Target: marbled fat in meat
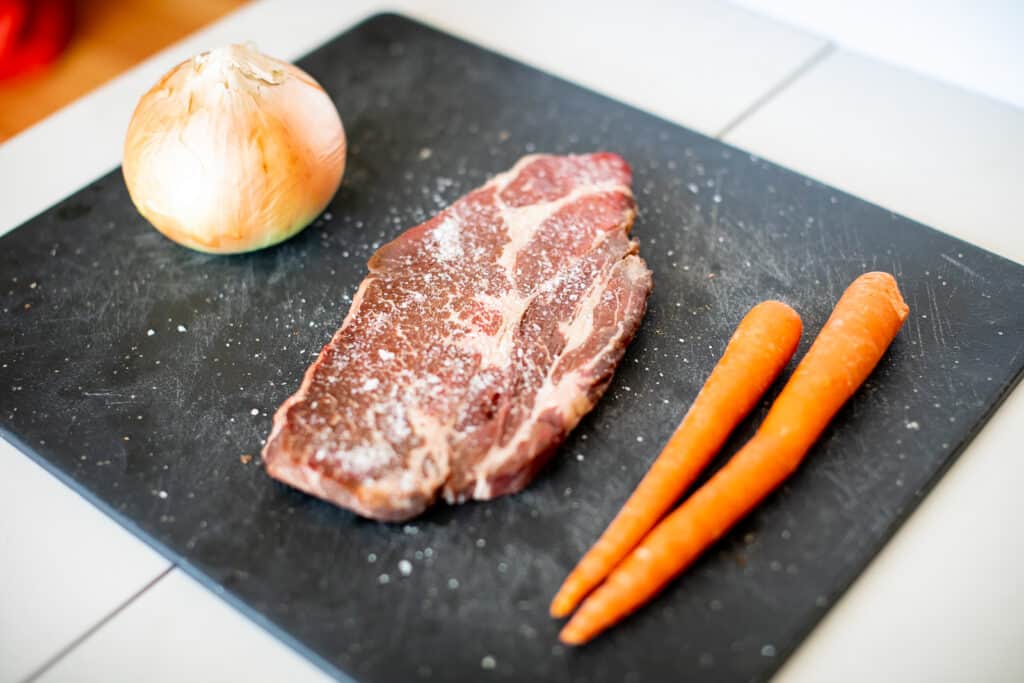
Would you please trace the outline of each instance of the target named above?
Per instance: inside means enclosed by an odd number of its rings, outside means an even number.
[[[397,521],[414,517],[441,496],[450,502],[489,498],[522,490],[602,394],[644,314],[652,277],[629,234],[635,215],[629,165],[616,154],[601,153],[576,156],[530,155],[434,217],[380,248],[369,261],[369,270],[342,325],[307,372],[299,390],[280,407],[262,457],[270,476],[370,518]]]

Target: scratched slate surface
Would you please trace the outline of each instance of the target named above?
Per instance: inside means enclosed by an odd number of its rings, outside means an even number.
[[[284,245],[255,254],[224,258],[194,254],[163,239],[134,212],[118,172],[110,173],[0,240],[0,427],[7,438],[231,602],[337,677],[370,682],[419,680],[764,680],[771,675],[932,486],[1019,378],[1024,360],[1023,267],[684,129],[393,15],[384,14],[348,32],[300,62],[333,95],[352,144],[344,186],[320,221]],[[489,503],[437,508],[408,526],[373,524],[273,482],[241,455],[258,453],[275,407],[297,387],[304,369],[340,322],[374,249],[530,151],[567,152],[612,149],[633,162],[640,213],[634,230],[656,277],[648,315],[608,394],[526,493]],[[793,478],[649,607],[585,649],[570,652],[556,644],[557,625],[546,616],[546,604],[568,569],[612,517],[691,401],[738,320],[755,302],[772,296],[792,303],[805,317],[804,351],[844,286],[867,268],[894,271],[911,307],[911,318],[867,385],[847,406]],[[752,433],[757,416],[741,428],[726,452]],[[413,566],[407,577],[397,567],[403,558]]]

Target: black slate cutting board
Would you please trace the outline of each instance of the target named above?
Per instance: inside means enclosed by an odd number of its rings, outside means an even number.
[[[119,172],[112,172],[0,240],[0,426],[5,436],[108,513],[333,675],[371,682],[418,680],[764,680],[771,675],[937,480],[1020,377],[1024,356],[1024,268],[722,144],[396,16],[373,17],[300,62],[333,96],[348,129],[350,148],[345,184],[321,220],[288,243],[250,256],[212,257],[187,251],[160,237],[132,209]],[[275,407],[296,389],[304,370],[341,321],[373,249],[530,152],[595,151],[615,150],[633,163],[640,214],[634,230],[656,279],[648,315],[609,392],[527,491],[486,504],[440,507],[405,526],[370,523],[272,481],[240,455],[258,453]],[[757,301],[772,297],[792,303],[805,317],[804,352],[846,284],[869,268],[893,271],[902,285],[912,315],[874,375],[838,417],[793,478],[647,608],[583,650],[559,646],[546,606],[564,575],[612,517],[679,420],[742,315]],[[740,429],[726,453],[751,434],[763,408]],[[401,559],[412,563],[408,577],[397,569]]]

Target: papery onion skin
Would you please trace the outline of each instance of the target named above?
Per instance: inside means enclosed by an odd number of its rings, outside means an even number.
[[[313,78],[295,66],[258,53],[250,47],[233,45],[183,62],[166,74],[139,102],[128,129],[124,146],[123,173],[133,204],[156,229],[175,242],[199,251],[220,254],[242,253],[277,244],[302,230],[324,210],[339,187],[345,166],[346,138],[340,117],[328,95]]]

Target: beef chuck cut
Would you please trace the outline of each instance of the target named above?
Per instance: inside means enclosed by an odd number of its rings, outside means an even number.
[[[652,277],[628,234],[635,216],[629,165],[616,154],[600,153],[580,156],[529,156],[421,225],[412,228],[377,251],[341,327],[307,371],[298,392],[280,406],[262,457],[270,476],[370,518],[398,521],[418,515],[440,495],[450,502],[490,498],[522,489],[603,393],[642,319]]]

